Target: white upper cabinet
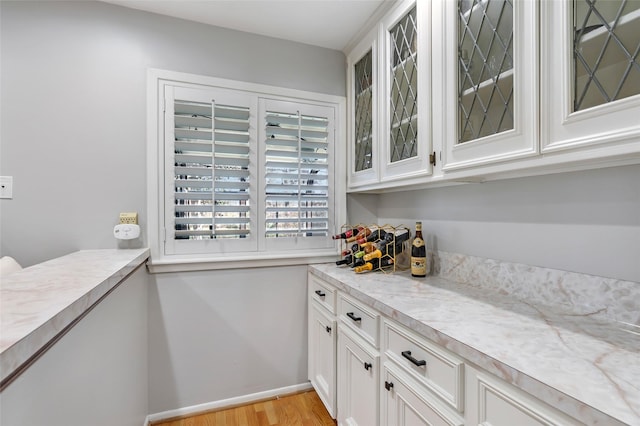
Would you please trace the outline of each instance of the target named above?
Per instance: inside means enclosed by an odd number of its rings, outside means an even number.
[[[378,69],[376,65],[378,57],[377,40],[378,30],[373,30],[353,51],[348,59],[349,115],[349,132],[348,136],[349,144],[348,150],[349,178],[349,186],[358,186],[378,182],[379,178],[378,155],[379,155],[377,130],[378,122]]]
[[[617,0],[603,1],[571,0],[567,1],[546,1],[541,4],[542,89],[541,116],[541,144],[543,153],[562,153],[574,148],[585,154],[591,149],[606,148],[599,156],[623,155],[640,150],[640,61],[638,54],[640,47],[640,0]]]
[[[442,36],[441,66],[434,64],[434,80],[443,82],[443,89],[439,94],[442,104],[440,108],[443,112],[443,171],[447,171],[511,160],[538,154],[538,44],[537,39],[538,1],[486,0],[449,0],[445,2],[438,2],[434,14],[434,31]]]
[[[428,158],[432,152],[431,113],[431,3],[424,1],[405,1],[397,4],[348,55],[348,82],[350,103],[349,160],[349,188],[356,188],[391,185],[395,182],[403,182],[407,179],[427,176],[433,172]]]
[[[384,19],[382,26],[383,53],[380,68],[383,72],[382,82],[384,97],[383,109],[381,116],[381,175],[383,181],[431,174],[429,155],[431,151],[431,59],[430,2],[404,2]]]

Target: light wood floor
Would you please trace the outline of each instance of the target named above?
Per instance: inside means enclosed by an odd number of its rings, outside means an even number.
[[[152,426],[261,426],[265,425],[290,426],[335,426],[336,422],[331,418],[315,391],[311,390],[270,400],[208,413],[180,419],[163,422],[153,422]]]

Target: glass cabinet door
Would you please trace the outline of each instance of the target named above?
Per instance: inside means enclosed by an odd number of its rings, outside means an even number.
[[[593,148],[605,144],[609,147],[602,155],[623,155],[632,144],[638,145],[640,134],[640,6],[640,0],[569,0],[542,2],[541,38],[542,42],[542,151],[549,152],[588,147]]]
[[[385,53],[381,63],[381,68],[384,73],[384,88],[380,90],[385,94],[381,135],[382,156],[381,181],[387,181],[423,177],[432,173],[432,166],[429,162],[432,136],[431,130],[431,87],[432,83],[431,56],[431,2],[417,2],[410,0],[404,0],[382,21],[381,37]]]
[[[353,188],[377,182],[379,178],[379,167],[377,127],[378,119],[377,113],[379,109],[377,105],[378,94],[377,45],[376,39],[377,31],[373,31],[362,40],[347,59],[348,65],[349,116],[348,153],[348,186]]]
[[[353,167],[355,172],[359,172],[373,168],[373,135],[372,131],[373,105],[373,81],[372,50],[369,50],[354,66],[354,117],[354,140],[355,150],[353,159],[354,163]]]
[[[444,66],[442,79],[445,83],[443,104],[445,112],[443,151],[443,170],[447,171],[495,163],[538,154],[538,26],[538,1],[498,0],[453,0],[442,3],[444,8],[442,30],[444,34],[443,55]]]

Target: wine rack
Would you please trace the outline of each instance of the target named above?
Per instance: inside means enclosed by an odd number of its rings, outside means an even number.
[[[338,267],[351,268],[356,273],[376,272],[391,273],[409,269],[411,252],[411,230],[403,225],[395,226],[387,224],[383,225],[375,224],[358,224],[354,225],[344,224],[337,235],[344,234],[350,235],[346,238],[340,238],[340,242],[342,255],[341,259],[342,263],[337,262]]]

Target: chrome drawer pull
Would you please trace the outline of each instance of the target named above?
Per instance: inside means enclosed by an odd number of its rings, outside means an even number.
[[[418,360],[415,358],[411,356],[411,351],[404,351],[401,353],[403,357],[404,357],[410,361],[415,365],[418,366],[422,366],[426,365],[426,361],[424,360]]]
[[[353,312],[349,312],[345,314],[354,321],[357,322],[361,321],[361,317],[356,317],[354,313]]]
[[[324,297],[327,295],[324,293],[320,290],[316,290],[315,293],[320,297]]]

